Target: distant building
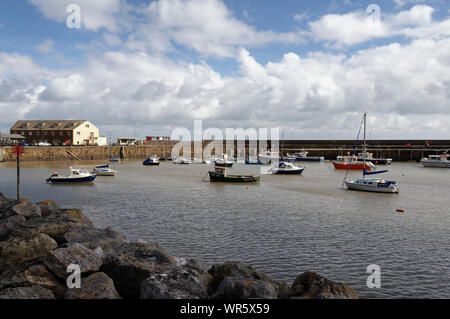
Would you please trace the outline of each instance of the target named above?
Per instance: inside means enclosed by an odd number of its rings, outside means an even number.
[[[19,134],[25,137],[25,142],[31,145],[36,145],[40,143],[49,143],[53,145],[101,145],[105,140],[99,140],[99,131],[97,127],[87,120],[21,120],[16,122],[10,130],[11,134]]]
[[[137,141],[137,139],[135,138],[118,138],[117,141],[118,145],[122,146],[135,145]]]
[[[170,137],[166,136],[147,136],[146,139],[146,141],[170,141]]]
[[[26,138],[18,134],[1,134],[0,132],[0,146],[11,145],[16,145],[23,142],[25,139]]]

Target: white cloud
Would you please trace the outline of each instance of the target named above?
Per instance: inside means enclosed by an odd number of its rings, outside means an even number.
[[[303,40],[298,33],[278,33],[271,31],[260,31],[235,18],[222,1],[218,0],[194,0],[190,1],[174,0],[158,0],[150,3],[145,12],[148,23],[140,24],[136,33],[131,35],[131,41],[127,44],[132,48],[150,47],[157,50],[167,50],[172,49],[172,42],[194,50],[205,55],[215,55],[221,57],[235,56],[239,46],[253,47],[265,45],[272,43],[299,43]]]
[[[47,55],[55,51],[55,42],[51,39],[46,39],[40,44],[36,46],[36,50],[40,53]]]
[[[111,31],[117,31],[117,16],[123,8],[121,7],[124,3],[119,0],[79,0],[75,1],[71,0],[28,0],[34,5],[48,18],[60,22],[65,22],[69,15],[66,11],[69,5],[75,3],[79,5],[81,9],[81,19],[82,27],[91,30],[96,31],[102,28]]]

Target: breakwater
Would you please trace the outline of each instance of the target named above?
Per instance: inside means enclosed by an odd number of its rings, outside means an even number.
[[[140,241],[131,243],[121,234],[110,228],[102,229],[95,228],[91,221],[78,209],[61,209],[55,201],[33,202],[27,199],[17,200],[5,198],[0,192],[0,299],[153,299],[245,299],[256,298],[279,299],[333,299],[337,298],[356,299],[357,295],[353,289],[344,284],[331,281],[313,272],[304,272],[296,278],[291,285],[283,282],[274,280],[250,266],[236,262],[226,262],[214,265],[208,270],[195,260],[179,258],[168,255],[160,244]],[[68,288],[67,282],[69,265],[78,265],[81,274],[79,287]]]
[[[123,159],[144,159],[155,154],[161,157],[170,157],[172,149],[178,142],[174,141],[156,141],[148,145],[126,146],[95,146],[39,147],[35,146],[25,147],[25,151],[21,158],[25,161],[49,161],[72,160],[104,160],[110,157],[117,157]],[[391,158],[397,162],[417,161],[429,155],[438,154],[450,150],[450,140],[437,140],[433,141],[423,140],[378,140],[376,141],[367,141],[368,151],[373,153],[376,158]],[[308,151],[310,156],[322,156],[327,160],[335,159],[339,155],[346,155],[352,152],[356,141],[348,140],[286,140],[279,142],[279,148],[283,155],[303,150]],[[0,161],[16,161],[13,152],[13,147],[0,147]],[[240,143],[236,141],[223,141],[222,150],[237,157],[237,148]],[[211,141],[203,141],[200,145],[191,141],[191,154],[198,153],[207,148]],[[362,152],[363,146],[361,140],[357,145],[357,152]],[[249,142],[245,140],[246,155],[248,155]],[[271,148],[271,144],[269,141],[266,147]]]

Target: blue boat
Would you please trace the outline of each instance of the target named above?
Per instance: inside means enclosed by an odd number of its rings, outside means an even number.
[[[54,184],[57,183],[93,183],[97,175],[89,173],[83,172],[80,169],[70,168],[70,173],[67,175],[60,175],[56,172],[53,173],[46,181]]]
[[[150,157],[146,159],[143,163],[143,165],[148,166],[158,166],[160,163],[158,158],[154,156],[152,157]]]

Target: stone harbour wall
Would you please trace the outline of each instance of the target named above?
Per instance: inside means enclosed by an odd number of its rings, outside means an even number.
[[[110,228],[102,229],[95,228],[91,221],[85,217],[80,209],[62,209],[53,201],[44,201],[35,203],[27,199],[16,200],[6,198],[0,192],[0,299],[245,299],[256,298],[279,299],[358,299],[356,292],[345,284],[333,282],[313,272],[304,272],[296,278],[291,285],[271,278],[248,265],[237,262],[224,262],[207,269],[200,263],[192,259],[180,258],[168,255],[160,244],[141,241],[130,242],[121,234]],[[67,288],[67,267],[72,264],[78,265],[81,272],[81,288]]]

